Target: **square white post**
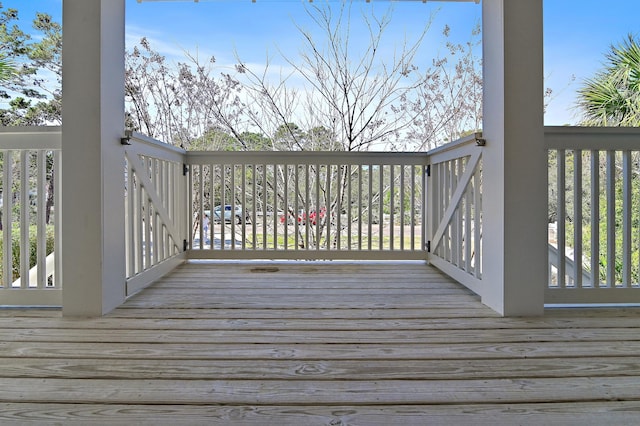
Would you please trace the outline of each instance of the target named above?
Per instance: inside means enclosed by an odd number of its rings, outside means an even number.
[[[483,0],[484,112],[483,134],[487,142],[483,156],[483,282],[488,288],[481,294],[483,303],[505,316],[521,316],[542,315],[544,307],[544,292],[547,276],[547,183],[546,152],[544,146],[543,98],[543,0]]]
[[[62,143],[63,154],[62,177],[62,234],[63,315],[72,316],[101,316],[125,301],[124,152],[120,142],[124,129],[124,45],[125,0],[63,0],[63,110]]]

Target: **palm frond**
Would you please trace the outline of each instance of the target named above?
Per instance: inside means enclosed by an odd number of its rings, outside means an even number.
[[[640,45],[631,34],[623,42],[616,46],[612,45],[606,56],[606,63],[605,68],[597,73],[593,78],[587,79],[578,91],[577,107],[583,112],[583,120],[581,124],[595,126],[640,126]]]

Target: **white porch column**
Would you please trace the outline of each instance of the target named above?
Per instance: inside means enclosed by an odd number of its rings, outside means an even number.
[[[543,314],[544,288],[547,277],[547,173],[545,160],[543,118],[543,0],[483,0],[484,102],[483,134],[487,142],[483,152],[484,195],[483,202],[483,282],[488,288],[482,295],[482,302],[506,316],[520,316],[539,315]]]
[[[124,50],[125,0],[63,0],[63,84],[64,102],[62,136],[63,162],[62,171],[63,293],[63,314],[71,316],[101,316],[121,304],[125,298],[124,217],[124,150],[120,143],[124,128]]]

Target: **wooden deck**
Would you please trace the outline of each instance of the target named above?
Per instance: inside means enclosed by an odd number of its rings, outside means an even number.
[[[428,266],[418,263],[250,263],[186,264],[104,318],[86,320],[62,318],[59,311],[33,310],[0,310],[0,423],[160,425],[172,424],[311,425],[428,425],[537,424],[624,425],[640,423],[640,311],[631,309],[575,310],[549,310],[542,319],[503,319],[481,305],[477,297]]]

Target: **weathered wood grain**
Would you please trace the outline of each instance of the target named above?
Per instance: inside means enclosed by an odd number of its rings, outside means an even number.
[[[96,379],[3,378],[3,385],[0,389],[0,402],[78,403],[135,404],[206,404],[269,405],[285,404],[298,405],[370,405],[382,403],[386,405],[404,404],[408,405],[500,403],[607,401],[636,400],[640,399],[640,390],[637,377],[618,377],[568,378],[562,380],[545,378],[482,379],[448,380],[343,380],[329,381],[307,380],[177,380],[155,379],[151,380],[133,379],[122,380]]]
[[[640,364],[635,356],[619,357],[589,357],[576,364],[575,358],[532,358],[525,363],[521,358],[475,359],[426,359],[394,360],[378,359],[370,354],[366,360],[312,360],[266,359],[253,363],[237,359],[208,360],[172,359],[128,359],[126,363],[117,358],[101,358],[98,363],[96,359],[46,358],[0,358],[3,376],[14,378],[39,378],[108,379],[118,380],[139,379],[188,380],[251,380],[257,378],[264,380],[425,380],[453,380],[468,379],[593,377],[640,376]]]
[[[640,402],[634,401],[610,402],[515,404],[473,404],[366,406],[302,406],[270,405],[254,406],[226,405],[138,405],[132,404],[120,405],[88,404],[12,403],[0,405],[0,421],[5,425],[41,424],[88,425],[129,426],[133,424],[144,426],[169,425],[237,425],[255,426],[276,425],[280,426],[325,425],[345,426],[350,425],[377,426],[401,425],[414,426],[443,426],[546,425],[550,424],[583,426],[624,425],[635,425],[640,412]]]
[[[390,425],[635,424],[640,416],[640,309],[549,309],[541,318],[502,318],[479,303],[479,298],[422,262],[385,263],[321,262],[187,263],[107,316],[94,319],[63,318],[58,310],[0,310],[0,423],[144,425],[184,424],[301,425]]]
[[[180,330],[104,329],[14,329],[0,330],[0,341],[64,342],[179,343],[202,343],[293,344],[307,343],[326,344],[369,344],[383,342],[391,345],[410,344],[418,344],[497,343],[552,342],[564,342],[573,340],[606,342],[631,341],[640,338],[638,330],[630,328],[584,329],[527,329],[518,334],[512,329],[482,330],[473,329],[439,330],[269,330]]]
[[[253,308],[243,309],[219,308],[212,309],[202,308],[176,309],[159,306],[148,308],[136,308],[126,304],[107,315],[106,318],[151,319],[189,319],[195,317],[199,319],[218,319],[222,318],[235,319],[249,319],[253,318],[262,319],[321,319],[326,318],[350,320],[363,319],[393,319],[438,318],[442,319],[457,318],[477,318],[482,317],[499,318],[498,314],[486,307],[477,304],[471,307],[467,307],[463,310],[454,307],[440,306],[432,306],[417,308],[363,308],[359,309],[351,308],[338,309],[324,308],[302,308],[290,307],[286,309]]]
[[[127,302],[129,306],[141,308],[168,307],[186,309],[197,309],[201,308],[214,309],[218,308],[237,309],[287,309],[293,306],[298,308],[313,309],[331,308],[336,309],[397,308],[419,309],[428,306],[438,306],[461,309],[477,306],[478,298],[468,295],[457,295],[453,296],[443,295],[416,296],[408,295],[375,295],[371,296],[346,298],[342,295],[337,294],[318,297],[313,297],[302,294],[295,294],[285,297],[274,295],[269,296],[248,294],[231,296],[218,295],[213,292],[206,294],[189,294],[185,292],[178,294],[160,295],[156,293],[146,297],[135,296]]]
[[[355,330],[452,330],[469,329],[476,330],[501,328],[526,330],[531,329],[574,329],[578,328],[617,329],[640,328],[640,318],[614,318],[610,317],[575,319],[555,318],[538,319],[516,318],[489,318],[483,317],[475,318],[471,316],[464,318],[372,318],[368,319],[343,317],[339,318],[324,316],[317,318],[242,318],[243,311],[238,310],[236,318],[225,317],[219,318],[155,318],[141,317],[135,321],[117,316],[102,318],[75,319],[65,318],[52,318],[44,322],[39,318],[0,318],[0,329],[41,328],[64,329],[101,329],[172,330]]]
[[[518,343],[396,344],[379,343],[373,344],[267,344],[168,343],[64,342],[0,342],[0,352],[4,357],[79,358],[99,359],[117,358],[122,360],[143,359],[155,360],[160,359],[208,360],[213,359],[244,359],[253,361],[267,359],[345,359],[366,361],[370,359],[406,360],[423,359],[496,359],[515,358],[524,360],[535,358],[579,358],[613,356],[636,356],[640,351],[640,341],[612,341],[605,344],[601,342],[540,342]]]

